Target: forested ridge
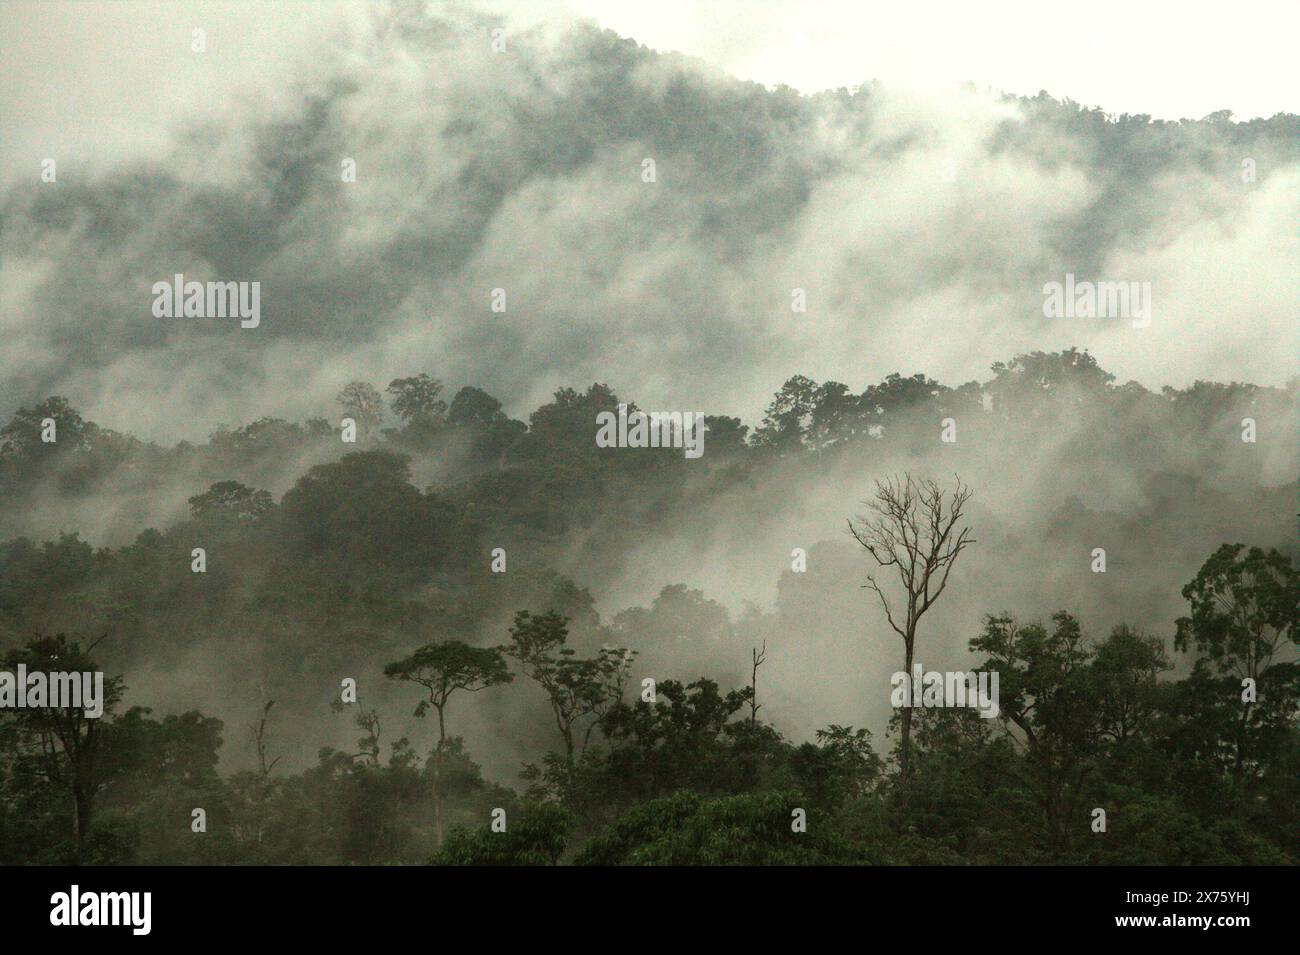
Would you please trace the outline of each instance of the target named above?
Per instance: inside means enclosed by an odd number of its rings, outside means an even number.
[[[630,400],[604,384],[563,389],[521,422],[481,387],[446,388],[430,374],[344,388],[338,406],[302,423],[271,417],[166,448],[88,421],[58,395],[23,406],[0,432],[0,669],[104,669],[111,709],[97,722],[66,711],[0,710],[0,862],[353,864],[752,863],[939,864],[1294,864],[1300,860],[1300,668],[1297,664],[1296,389],[1202,382],[1180,389],[1117,383],[1086,351],[1022,354],[957,387],[898,373],[861,390],[792,376],[753,426],[709,408],[702,459],[671,449],[597,448],[595,416]],[[915,709],[906,761],[885,675],[903,668],[903,654],[865,583],[874,566],[845,529],[878,479],[905,472],[970,486],[973,542],[918,638],[919,660],[1001,673],[1001,715],[986,720],[970,709]],[[751,601],[756,565],[776,596]],[[1105,574],[1088,568],[1096,546],[1108,549]],[[356,443],[341,441],[343,417],[357,424]]]

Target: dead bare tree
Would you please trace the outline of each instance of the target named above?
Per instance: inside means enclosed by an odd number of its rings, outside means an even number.
[[[254,823],[253,836],[257,845],[261,846],[266,831],[267,803],[272,785],[270,776],[280,758],[278,756],[268,761],[267,734],[270,713],[275,701],[270,699],[264,704],[260,717],[251,727],[250,736],[255,748],[260,772],[253,790],[253,813]]]
[[[752,662],[751,691],[749,703],[750,709],[750,722],[752,727],[756,722],[756,716],[760,707],[757,701],[757,671],[766,660],[766,642],[765,639],[761,649],[752,648],[751,652]]]
[[[271,700],[264,705],[261,717],[252,727],[251,734],[258,760],[261,774],[263,780],[268,779],[280,757],[276,757],[268,763],[267,758],[267,725],[269,721],[269,713],[275,701]]]
[[[868,552],[881,569],[895,567],[905,595],[905,611],[899,598],[892,604],[874,575],[869,575],[866,586],[877,593],[890,626],[904,640],[906,673],[912,678],[916,631],[920,620],[946,588],[950,571],[960,553],[974,541],[965,525],[954,535],[972,491],[954,475],[955,487],[947,492],[931,479],[918,480],[907,474],[876,482],[875,498],[862,502],[870,513],[848,520],[849,529],[856,541]],[[901,768],[904,778],[910,771],[911,696],[902,714]]]

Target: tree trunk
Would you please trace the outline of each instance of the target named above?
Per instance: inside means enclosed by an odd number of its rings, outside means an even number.
[[[572,726],[572,722],[566,722],[562,715],[560,708],[553,701],[552,705],[558,728],[566,748],[566,763],[569,774],[569,778],[571,782],[576,765],[575,756],[575,744]]]
[[[567,766],[571,778],[576,768],[575,751],[575,744],[571,730],[566,730],[564,736],[564,740],[566,748],[566,756]]]
[[[1237,736],[1234,768],[1233,773],[1234,777],[1239,779],[1242,774],[1245,760],[1246,738],[1247,727],[1251,703],[1247,702],[1243,708],[1242,716],[1237,727]]]
[[[85,857],[86,842],[91,823],[91,801],[81,782],[74,777],[72,788],[72,794],[74,805],[74,817],[76,860],[78,865],[83,864]]]
[[[908,639],[905,645],[905,670],[911,691],[902,715],[901,752],[901,774],[904,779],[908,778],[910,770],[910,740],[912,716],[912,706],[915,702],[918,687],[912,685],[913,675],[914,639]]]
[[[436,846],[440,849],[444,846],[444,833],[442,779],[443,753],[446,741],[444,712],[442,707],[438,707],[439,733],[439,740],[435,753],[433,780]]]

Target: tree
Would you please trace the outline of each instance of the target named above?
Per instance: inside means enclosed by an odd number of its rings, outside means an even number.
[[[573,823],[572,815],[560,805],[542,803],[519,812],[516,819],[508,819],[504,831],[494,831],[488,824],[473,830],[457,828],[453,831],[445,846],[430,860],[433,865],[488,866],[556,866],[567,845],[567,832]]]
[[[566,766],[570,774],[574,770],[579,749],[577,739],[581,721],[589,720],[581,745],[585,749],[592,732],[604,715],[620,701],[628,672],[636,652],[621,648],[601,648],[594,658],[578,658],[572,648],[565,646],[568,636],[567,619],[554,611],[535,616],[526,611],[518,611],[510,630],[511,644],[503,649],[507,655],[519,661],[526,675],[546,691],[565,749]]]
[[[501,409],[501,402],[479,388],[466,386],[460,389],[453,398],[447,413],[448,424],[457,427],[475,426],[485,428],[507,419]]]
[[[883,763],[872,747],[872,738],[869,730],[832,724],[816,731],[816,743],[804,742],[790,754],[790,765],[802,791],[806,792],[815,805],[828,806],[869,794],[881,774]]]
[[[502,410],[500,401],[478,388],[467,386],[460,389],[452,399],[445,418],[446,424],[458,433],[468,450],[469,458],[477,465],[485,465],[500,460],[510,447],[527,433],[528,428],[523,422],[510,419]]]
[[[530,415],[528,432],[512,450],[512,454],[522,459],[559,459],[576,461],[588,456],[599,453],[592,436],[596,416],[603,411],[616,412],[619,404],[618,396],[606,385],[594,383],[583,393],[567,387],[556,391],[552,402],[541,406]],[[627,410],[630,416],[636,409],[635,404],[629,403]]]
[[[1083,782],[1090,770],[1101,733],[1102,708],[1098,699],[1097,675],[1091,668],[1092,655],[1076,618],[1062,610],[1052,615],[1052,631],[1038,624],[1021,625],[1007,615],[990,615],[980,636],[970,640],[970,650],[988,655],[980,669],[999,673],[999,719],[1020,729],[1027,758],[1025,764],[1038,805],[1042,812],[1048,841],[1058,851],[1070,843],[1080,811],[1079,798]]]
[[[799,794],[780,792],[746,793],[709,799],[685,790],[637,806],[590,842],[574,860],[575,865],[818,865],[859,862],[854,849],[836,844],[823,833],[824,827],[809,821],[809,831],[796,831],[791,822],[796,809],[808,813],[809,801]]]
[[[363,440],[369,436],[382,420],[383,412],[383,401],[377,390],[367,382],[353,381],[344,387],[336,399],[346,414],[354,418],[360,430]]]
[[[738,455],[744,452],[746,446],[748,426],[742,424],[739,417],[706,415],[704,420],[708,436],[710,457],[720,457]]]
[[[891,416],[909,409],[932,405],[950,390],[921,372],[905,378],[898,373],[890,373],[880,383],[868,386],[859,399],[861,406],[871,419],[889,420]]]
[[[104,678],[99,716],[89,716],[85,706],[32,706],[0,710],[15,725],[20,768],[41,776],[52,785],[63,787],[72,801],[75,851],[78,863],[85,858],[88,836],[92,825],[95,797],[106,783],[114,768],[100,759],[103,746],[103,721],[121,699],[124,689],[120,678]],[[21,648],[6,654],[0,662],[0,668],[14,674],[21,664],[29,674],[42,673],[51,681],[54,674],[72,674],[75,679],[86,673],[95,674],[99,669],[89,655],[95,644],[83,652],[78,642],[69,642],[63,634],[52,637],[37,637]]]
[[[1191,615],[1177,620],[1176,648],[1185,653],[1191,645],[1209,656],[1221,673],[1257,680],[1287,642],[1298,642],[1297,622],[1300,618],[1300,573],[1275,549],[1266,553],[1254,546],[1243,556],[1244,544],[1223,545],[1206,561],[1195,578],[1183,588],[1182,595],[1191,603]]]
[[[601,807],[664,795],[680,788],[700,792],[735,791],[745,786],[750,768],[744,765],[745,745],[757,741],[764,727],[732,719],[748,705],[752,690],[748,687],[723,693],[715,681],[702,677],[688,684],[668,678],[657,683],[654,702],[615,703],[600,721],[610,749],[596,765],[586,764],[585,789]]]
[[[832,380],[822,384],[816,391],[810,421],[806,430],[807,441],[816,449],[821,450],[851,439],[865,431],[860,401],[858,397],[850,393],[847,385]]]
[[[1092,665],[1096,680],[1098,728],[1101,735],[1120,747],[1148,729],[1159,707],[1158,675],[1171,668],[1161,639],[1143,635],[1127,625],[1118,625],[1097,649]]]
[[[765,410],[763,424],[752,434],[755,445],[771,448],[781,452],[800,449],[811,426],[820,391],[816,382],[801,375],[796,375],[786,381]]]
[[[757,721],[757,712],[760,708],[757,699],[757,674],[760,667],[766,660],[766,640],[761,648],[751,648],[751,677],[749,703],[750,713],[749,724],[754,725]]]
[[[240,521],[253,521],[269,512],[274,505],[271,496],[266,490],[256,490],[232,480],[213,483],[205,493],[188,498],[192,517],[201,519],[212,516],[224,516]]]
[[[226,787],[218,772],[223,723],[193,711],[152,720],[149,708],[134,706],[102,728],[103,740],[99,763],[113,771],[95,801],[95,821],[85,864],[211,864],[230,860],[231,843],[216,834],[225,817]],[[196,838],[186,823],[195,807],[203,807],[207,813],[212,838]]]
[[[1297,622],[1300,618],[1300,574],[1280,552],[1252,547],[1247,552],[1244,544],[1224,544],[1205,562],[1194,580],[1183,587],[1182,594],[1191,604],[1191,614],[1178,619],[1174,646],[1184,653],[1191,647],[1206,655],[1220,674],[1251,682],[1259,691],[1267,684],[1285,684],[1268,671],[1281,666],[1289,679],[1297,665],[1274,662],[1287,643],[1297,642]],[[1253,703],[1244,699],[1238,724],[1234,775],[1241,775],[1247,759],[1247,746]]]
[[[1111,387],[1115,376],[1101,368],[1089,353],[1072,347],[1058,353],[1035,352],[1018,355],[1008,363],[998,362],[991,367],[996,377],[985,386],[1001,413],[1016,416],[1031,416],[1040,414],[1048,402],[1063,402],[1075,406],[1104,396]]]
[[[442,382],[422,373],[414,377],[395,379],[389,383],[385,391],[392,396],[389,407],[405,422],[422,417],[439,418],[447,411],[447,404],[438,397],[443,388]]]
[[[427,568],[459,553],[448,504],[437,496],[423,494],[410,483],[409,459],[386,450],[353,452],[336,461],[313,466],[282,498],[279,513],[286,542],[304,557],[322,558],[332,556],[348,567],[360,569],[381,564],[394,579],[421,574]]]
[[[434,770],[434,785],[435,823],[437,844],[440,848],[444,842],[442,775],[443,754],[448,745],[445,717],[448,700],[455,691],[477,692],[488,687],[511,682],[513,678],[500,651],[494,648],[476,648],[459,641],[448,641],[422,646],[410,656],[387,665],[384,670],[386,677],[420,685],[428,692],[428,699],[420,702],[415,711],[416,717],[423,717],[431,706],[437,711],[439,738],[435,751]]]
[[[281,760],[278,756],[268,762],[267,731],[270,716],[270,712],[274,705],[274,699],[265,703],[260,717],[252,726],[250,730],[250,738],[253,743],[257,757],[261,778],[264,780],[268,779],[275,766]]]
[[[63,396],[52,396],[31,408],[20,408],[8,424],[0,429],[0,455],[13,455],[21,457],[41,457],[64,451],[82,449],[97,430],[95,425],[85,421]],[[55,441],[46,443],[42,440],[43,420],[52,418],[56,425]]]
[[[917,624],[946,588],[951,569],[961,552],[973,541],[966,526],[954,533],[972,493],[957,477],[954,489],[947,493],[932,480],[916,480],[909,474],[882,482],[877,480],[874,500],[863,502],[872,514],[848,520],[849,531],[881,568],[894,567],[905,594],[902,607],[896,597],[894,607],[873,574],[866,585],[878,595],[890,627],[904,640],[906,673],[912,674]],[[911,706],[903,710],[901,763],[902,775],[908,775],[910,752]]]

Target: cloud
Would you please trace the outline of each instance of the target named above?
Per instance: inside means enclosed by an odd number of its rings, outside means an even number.
[[[778,383],[795,372],[862,385],[897,369],[968,381],[1020,349],[1089,346],[1104,366],[1154,386],[1222,376],[1278,384],[1287,377],[1286,350],[1260,345],[1295,340],[1288,295],[1297,189],[1281,158],[1289,119],[1276,126],[1108,124],[1096,114],[968,90],[922,92],[881,88],[808,97],[733,80],[701,61],[657,54],[591,24],[554,19],[510,33],[505,54],[491,51],[492,16],[457,6],[429,15],[409,3],[307,18],[200,7],[188,18],[163,8],[90,9],[103,29],[121,27],[125,16],[157,18],[166,47],[132,41],[125,86],[149,91],[175,70],[194,101],[152,105],[158,116],[129,115],[138,133],[91,160],[85,147],[121,105],[83,106],[60,115],[69,151],[54,185],[30,175],[9,182],[0,204],[7,348],[0,362],[0,409],[8,411],[40,394],[65,393],[93,419],[158,440],[197,439],[221,422],[330,413],[342,383],[429,371],[448,381],[480,384],[520,415],[558,386],[601,379],[648,405],[722,411],[754,419]],[[1099,279],[1153,281],[1158,315],[1149,329],[1042,319],[1041,285],[1069,271]],[[214,319],[165,322],[150,316],[150,284],[181,271],[189,278],[261,281],[264,320],[256,331]],[[207,21],[215,72],[191,62],[186,22]],[[1247,148],[1259,161],[1259,182],[1240,182],[1239,158]],[[489,311],[491,289],[507,289],[507,314]],[[808,291],[808,313],[790,312],[793,288]],[[657,182],[641,181],[644,158],[656,160]],[[357,182],[342,182],[341,162],[356,160]],[[20,113],[19,143],[36,121]]]

